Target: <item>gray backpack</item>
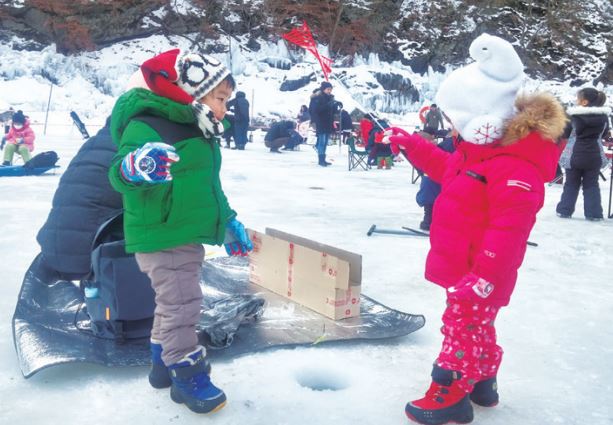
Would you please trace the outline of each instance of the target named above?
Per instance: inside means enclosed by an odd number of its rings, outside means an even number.
[[[129,339],[149,337],[153,321],[155,302],[155,295],[148,276],[140,271],[133,254],[126,253],[123,231],[123,212],[122,210],[100,226],[92,244],[91,262],[92,268],[90,273],[81,283],[87,313],[91,320],[90,330],[95,336],[107,339]]]

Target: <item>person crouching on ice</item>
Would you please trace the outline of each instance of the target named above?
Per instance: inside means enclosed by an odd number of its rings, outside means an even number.
[[[196,413],[209,413],[221,409],[226,403],[225,393],[212,383],[205,348],[198,344],[196,328],[200,315],[202,296],[200,284],[201,268],[204,256],[203,243],[220,245],[224,242],[229,255],[245,255],[253,248],[248,235],[229,205],[220,183],[221,154],[217,138],[225,132],[221,121],[226,113],[226,103],[236,85],[229,71],[215,58],[174,49],[143,62],[139,72],[132,77],[130,84],[136,87],[128,91],[117,100],[111,115],[111,134],[119,149],[109,170],[110,183],[123,196],[126,251],[134,253],[140,269],[150,278],[155,294],[156,307],[151,337],[152,368],[148,379],[154,388],[170,388],[172,401],[185,404]]]
[[[501,307],[508,305],[526,249],[528,237],[544,201],[544,184],[554,178],[560,151],[555,141],[562,134],[566,120],[562,106],[548,93],[516,95],[524,78],[523,64],[510,43],[484,33],[470,45],[470,55],[476,62],[452,72],[441,85],[435,99],[454,125],[456,153],[447,153],[416,134],[411,135],[398,128],[389,129],[385,137],[395,152],[401,152],[416,166],[442,185],[441,192],[434,205],[430,236],[431,246],[426,263],[425,278],[447,289],[447,305],[442,317],[443,345],[431,372],[432,382],[424,397],[409,402],[404,409],[410,420],[423,424],[468,423],[474,418],[471,402],[481,406],[495,406],[499,399],[496,378],[504,350],[497,345],[494,321]]]

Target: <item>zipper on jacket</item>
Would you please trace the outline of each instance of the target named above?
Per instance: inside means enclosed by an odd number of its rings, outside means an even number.
[[[220,168],[218,169],[216,161],[214,149],[213,145],[214,141],[208,142],[205,138],[205,142],[210,146],[212,156],[213,164],[213,170],[216,177],[216,183],[218,183],[218,187],[221,188],[221,184],[219,176]],[[219,226],[221,222],[221,203],[218,196],[217,190],[213,190],[213,195],[216,201],[218,208],[218,218],[216,228],[216,232],[218,232]],[[220,240],[220,235],[216,233],[216,241]],[[223,238],[222,241],[223,243]]]
[[[465,174],[468,176],[480,181],[481,182],[485,184],[486,183],[487,183],[486,177],[475,172],[470,170],[466,170]]]

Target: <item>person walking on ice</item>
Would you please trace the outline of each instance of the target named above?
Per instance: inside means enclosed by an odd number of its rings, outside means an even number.
[[[451,73],[437,91],[436,102],[450,118],[455,136],[456,153],[448,153],[416,134],[409,134],[398,128],[389,129],[384,139],[390,143],[394,152],[402,152],[416,167],[425,171],[432,180],[441,183],[441,192],[434,204],[430,236],[431,247],[426,262],[425,278],[446,289],[447,304],[442,317],[443,344],[431,371],[431,384],[425,395],[406,404],[405,412],[409,419],[422,424],[469,423],[474,419],[472,403],[489,408],[499,402],[497,375],[504,351],[497,343],[495,320],[501,308],[509,303],[526,250],[528,237],[544,201],[544,184],[554,178],[560,151],[555,142],[564,130],[566,119],[562,106],[548,93],[516,95],[524,78],[522,62],[509,42],[484,33],[473,41],[469,50],[474,62]]]

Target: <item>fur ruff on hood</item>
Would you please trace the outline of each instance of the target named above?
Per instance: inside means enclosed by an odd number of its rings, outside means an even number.
[[[501,145],[510,145],[524,138],[533,132],[538,132],[543,138],[548,139],[554,142],[561,136],[565,128],[568,119],[565,114],[564,109],[554,96],[548,93],[536,93],[532,94],[520,94],[515,101],[516,114],[507,121]]]
[[[576,106],[567,109],[568,115],[588,115],[592,114],[599,115],[611,115],[611,108],[604,106],[597,107],[591,106]]]

